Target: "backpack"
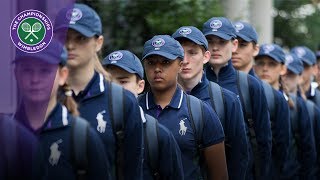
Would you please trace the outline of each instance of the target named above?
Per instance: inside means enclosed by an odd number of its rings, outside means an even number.
[[[203,102],[199,99],[191,95],[187,95],[187,105],[190,117],[191,117],[191,122],[192,128],[196,137],[195,136],[196,141],[197,157],[196,155],[193,161],[193,162],[197,163],[200,162],[200,166],[201,174],[203,179],[207,179],[206,167],[205,166],[205,161],[203,158],[203,154],[202,149],[203,151],[203,146],[202,137],[204,124],[203,121]]]
[[[161,176],[159,172],[159,153],[158,130],[158,121],[153,117],[147,114],[144,114],[146,119],[146,122],[144,123],[145,129],[144,133],[145,143],[147,147],[147,153],[149,160],[149,164],[152,170],[152,174],[155,180],[161,179]]]
[[[289,96],[292,100],[294,104],[294,108],[290,108],[290,114],[291,130],[293,134],[294,140],[294,146],[295,152],[298,152],[299,147],[301,142],[300,135],[300,125],[298,124],[299,118],[300,108],[298,106],[297,100],[297,96],[293,94],[289,94]]]
[[[225,103],[224,94],[221,87],[216,83],[209,81],[209,94],[211,103],[213,106],[213,108],[217,114],[224,129],[225,127]]]
[[[87,179],[86,175],[87,175],[89,165],[88,164],[87,152],[88,142],[88,133],[90,125],[89,124],[86,120],[78,116],[77,115],[74,120],[71,127],[71,136],[72,152],[72,157],[74,165],[76,168],[77,180],[83,180]]]
[[[306,105],[309,116],[310,119],[312,123],[311,123],[313,126],[313,122],[315,121],[315,104],[310,100],[306,100]]]
[[[254,173],[255,171],[255,177],[259,178],[260,176],[260,164],[258,156],[258,145],[257,143],[255,131],[253,125],[254,123],[252,118],[252,114],[251,97],[249,91],[248,79],[249,75],[244,72],[240,71],[236,71],[237,73],[237,86],[242,106],[244,109],[244,115],[246,122],[248,126],[250,138],[249,137],[252,146],[254,162],[255,162]]]
[[[3,114],[0,114],[0,118],[1,136],[1,141],[5,143],[4,152],[7,163],[7,172],[8,170],[7,178],[12,179],[10,178],[16,177],[16,168],[15,164],[17,161],[16,157],[17,149],[17,129],[17,125],[16,125],[14,120],[8,116]]]

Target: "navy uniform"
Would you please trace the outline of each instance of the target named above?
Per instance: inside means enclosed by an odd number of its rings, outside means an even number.
[[[111,105],[109,101],[111,95],[110,92],[110,84],[105,79],[103,75],[95,71],[94,74],[90,81],[83,90],[78,93],[78,95],[72,94],[78,104],[78,108],[82,117],[86,119],[96,131],[102,139],[107,155],[111,162],[112,174],[124,175],[124,179],[141,179],[142,175],[143,145],[143,129],[138,102],[132,93],[124,89],[124,113],[124,126],[123,130],[124,134],[123,147],[123,152],[119,158],[119,159],[123,159],[123,167],[117,166],[117,159],[116,155],[118,151],[115,132],[112,127],[112,122],[110,112]],[[92,37],[102,35],[102,26],[100,18],[96,12],[85,4],[75,4],[72,15],[78,15],[66,21],[66,17],[70,16],[70,9],[62,10],[59,14],[55,26],[55,32],[67,28],[72,29],[87,37]],[[70,24],[65,24],[65,21],[70,22]]]
[[[270,110],[270,117],[272,133],[273,137],[272,162],[271,171],[272,179],[283,179],[290,178],[283,169],[286,165],[286,158],[288,155],[289,146],[290,142],[290,116],[289,107],[287,102],[285,98],[281,92],[272,88],[274,101],[274,109],[272,114]],[[260,47],[259,54],[254,58],[259,60],[259,57],[266,56],[270,58],[274,61],[279,64],[285,64],[285,60],[286,58],[284,53],[281,47],[275,44],[265,44]],[[242,33],[241,29],[238,33]],[[271,96],[266,98],[272,98]]]
[[[0,179],[12,180],[19,179],[24,179],[28,180],[35,179],[39,179],[44,178],[40,168],[38,172],[35,168],[37,168],[34,162],[38,148],[39,144],[37,138],[30,132],[25,128],[15,121],[11,115],[0,114],[0,147]]]
[[[291,134],[292,134],[291,139],[288,157],[287,159],[285,171],[290,179],[314,179],[314,169],[316,158],[316,153],[313,134],[312,125],[305,102],[298,94],[294,94],[296,97],[296,103],[294,108],[299,112],[296,114],[298,123],[294,123],[294,117],[291,112],[290,118]],[[291,58],[287,58],[286,66],[288,70],[297,75],[300,75],[303,71],[303,64],[300,58],[293,53],[290,53]],[[289,111],[293,111],[292,107]],[[296,125],[299,128],[295,128]]]
[[[148,118],[145,117],[144,112],[142,112],[142,119],[144,123],[144,132],[145,140],[144,157],[145,161],[144,162],[143,179],[147,180],[151,180],[159,177],[162,179],[172,180],[177,179],[184,179],[184,177],[181,159],[181,154],[180,149],[171,132],[164,126],[158,123],[156,125],[158,144],[158,154],[153,154],[152,150],[148,149],[147,143],[153,139],[149,140],[148,135],[146,131],[146,127],[148,123]],[[143,72],[144,70],[139,58],[131,52],[126,50],[118,50],[111,53],[104,58],[102,62],[103,67],[107,69],[113,66],[118,67],[131,74],[137,75],[137,78],[141,80],[144,78]],[[150,156],[157,156],[159,157],[154,157],[157,161],[155,165],[158,168],[154,170],[151,164]],[[152,143],[149,144],[153,145]]]
[[[271,164],[271,154],[272,140],[270,122],[269,115],[266,98],[262,86],[257,79],[248,74],[248,81],[249,91],[251,99],[252,111],[253,127],[255,132],[258,148],[258,152],[257,156],[260,163],[256,164],[260,167],[259,173],[262,179],[267,178],[269,173],[269,168]],[[222,87],[227,89],[238,95],[240,95],[239,93],[237,79],[237,73],[232,65],[231,58],[225,66],[221,68],[218,74],[215,73],[210,65],[205,68],[205,70],[208,80],[215,82]],[[211,35],[212,36],[216,36],[225,40],[231,40],[232,38],[236,38],[235,29],[232,23],[227,18],[219,17],[213,17],[203,24],[203,33],[206,37]],[[252,147],[249,146],[250,150],[249,165],[247,173],[249,179],[253,178],[253,160]],[[243,99],[240,98],[242,105],[244,115],[246,114],[245,109],[243,103]],[[247,132],[249,132],[248,123],[247,123]],[[245,121],[247,121],[245,116]]]
[[[220,105],[224,107],[224,123],[222,123],[224,129],[225,137],[225,147],[228,170],[229,179],[245,179],[245,174],[247,169],[249,156],[248,151],[248,144],[242,110],[240,102],[238,97],[233,93],[227,89],[221,88],[222,94],[223,104]],[[205,50],[208,50],[208,43],[205,37],[200,30],[192,26],[185,26],[180,28],[171,36],[179,41],[180,40],[185,39],[196,44],[205,48]],[[214,108],[214,105],[210,96],[210,92],[209,81],[203,72],[200,82],[187,93],[196,97],[202,100],[207,103]]]
[[[147,92],[140,97],[139,100],[141,106],[146,113],[158,119],[159,123],[160,123],[169,129],[175,138],[180,148],[181,152],[184,175],[184,178],[189,180],[203,178],[200,170],[201,162],[197,161],[199,150],[197,142],[196,130],[193,126],[187,103],[187,94],[178,86],[177,86],[173,96],[168,105],[162,109],[161,106],[155,103],[154,95],[152,91]],[[184,55],[183,50],[180,44],[168,35],[159,35],[154,37],[146,42],[144,46],[143,58],[146,62],[148,56],[161,56],[165,58],[169,61],[178,59],[178,57],[182,59]],[[202,115],[203,127],[202,134],[199,134],[202,142],[202,150],[213,145],[221,143],[224,141],[224,136],[223,129],[219,120],[213,109],[206,104],[201,102],[203,108]]]
[[[312,67],[316,66],[316,62],[317,60],[315,55],[310,49],[305,46],[297,46],[292,49],[291,52],[297,55],[302,61],[304,65],[308,67]],[[316,86],[312,86],[312,83],[310,83],[308,90],[305,92],[306,98],[312,101],[320,108],[320,91]]]
[[[56,179],[67,180],[76,179],[78,169],[77,164],[73,161],[74,147],[71,142],[73,135],[73,121],[75,121],[75,117],[70,114],[65,106],[59,103],[56,104],[41,127],[37,129],[31,127],[24,104],[24,98],[23,96],[18,110],[15,115],[15,119],[29,129],[38,137],[41,148],[39,151],[43,157],[37,159],[45,172],[44,179]],[[67,59],[67,53],[63,46],[55,41],[52,41],[46,49],[38,53],[32,54],[25,53],[18,51],[15,62],[16,66],[22,66],[21,68],[27,64],[29,59],[40,61],[46,64],[51,65],[49,70],[42,67],[33,67],[33,69],[21,70],[24,73],[29,73],[35,76],[33,70],[34,69],[40,68],[41,72],[46,73],[50,71],[56,72],[57,69],[52,69],[53,68],[58,68],[58,66],[65,66]],[[102,142],[99,137],[93,129],[89,128],[87,139],[87,153],[88,167],[86,177],[89,179],[110,179],[109,175],[110,171],[108,163],[109,162],[105,153]],[[34,84],[38,87],[42,87],[39,82]],[[36,78],[41,79],[41,76]],[[53,67],[52,65],[57,65]]]

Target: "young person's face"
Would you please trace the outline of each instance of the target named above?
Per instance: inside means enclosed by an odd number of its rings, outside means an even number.
[[[91,37],[86,37],[80,33],[74,30],[70,29],[69,29],[67,33],[67,37],[65,42],[65,46],[68,52],[68,66],[71,68],[77,68],[81,67],[86,66],[90,63],[96,59],[96,55],[99,50],[101,49],[103,42],[103,38],[102,36],[96,37],[97,36]]]
[[[235,68],[239,70],[245,69],[245,68],[253,65],[253,59],[259,52],[259,47],[258,45],[253,43],[254,42],[247,42],[240,38],[238,40],[238,47],[236,51],[232,53],[232,63]]]
[[[316,66],[317,64],[316,68],[318,69],[317,72],[316,77],[315,75],[316,80],[318,83],[319,85],[320,83],[320,57],[317,61],[317,62]]]
[[[190,41],[185,40],[185,41],[180,42],[184,50],[184,58],[182,62],[182,69],[180,73],[179,72],[179,77],[183,80],[188,80],[193,79],[198,76],[198,75],[203,73],[203,65],[209,61],[210,57],[210,52],[205,50],[204,47],[201,46]]]
[[[257,57],[255,60],[255,64],[254,68],[256,73],[259,77],[260,79],[264,80],[270,84],[273,85],[279,83],[279,79],[280,75],[284,75],[286,73],[286,69],[284,65],[280,63],[277,62],[271,58],[267,56],[260,56],[262,57]]]
[[[313,74],[313,67],[311,66],[309,66],[304,63],[304,69],[302,73],[301,77],[304,82],[308,82],[310,81]]]
[[[286,74],[282,76],[282,81],[286,87],[287,87],[289,92],[294,92],[294,91],[297,87],[299,83],[300,77],[300,76],[295,74],[290,71],[286,71],[288,72]]]
[[[209,50],[211,54],[211,57],[209,61],[210,65],[215,66],[213,65],[221,66],[225,65],[231,59],[232,55],[232,53],[236,51],[238,44],[238,40],[225,40],[217,36],[209,35],[205,37],[208,39]]]
[[[57,93],[58,87],[64,84],[68,75],[68,69],[65,67],[59,67],[59,65],[55,65],[32,59],[27,59],[27,61],[19,62],[16,64],[15,73],[18,87],[23,99],[26,101],[37,103],[47,103],[52,98],[57,98]]]
[[[112,81],[120,85],[126,89],[130,91],[137,97],[138,95],[139,94],[143,92],[145,84],[145,81],[140,79],[136,74],[133,74],[128,72],[123,69],[116,66],[111,65],[106,68],[106,70],[109,72],[111,76],[111,81]]]
[[[178,59],[174,60],[169,60],[164,57],[157,55],[153,55],[148,57],[147,57],[143,62],[147,79],[150,84],[151,89],[158,91],[165,91],[169,89],[174,88],[177,86],[177,78],[178,74],[181,70],[181,66],[182,62]]]

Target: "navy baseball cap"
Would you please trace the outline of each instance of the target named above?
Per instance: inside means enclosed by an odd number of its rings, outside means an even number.
[[[262,45],[261,46],[258,54],[255,58],[259,57],[260,56],[267,56],[280,63],[285,63],[285,54],[283,50],[279,45],[273,44],[264,44]]]
[[[206,22],[204,23],[202,33],[206,36],[210,35],[214,35],[226,40],[231,40],[232,38],[236,38],[236,31],[234,27],[234,26],[230,20],[224,17],[213,17]]]
[[[38,60],[43,61],[50,64],[59,64],[63,66],[66,65],[67,61],[67,51],[61,43],[55,40],[52,40],[48,46],[43,50],[39,52],[35,53],[27,53],[22,51],[18,49],[16,51],[15,60],[12,62],[15,63],[33,58],[34,59]]]
[[[316,51],[315,54],[317,58],[320,58],[320,51]]]
[[[177,40],[181,38],[185,38],[199,45],[204,47],[207,51],[208,49],[208,42],[202,32],[197,28],[193,26],[184,26],[182,27],[181,27],[171,36]]]
[[[302,73],[304,69],[303,64],[301,60],[296,54],[292,53],[289,53],[285,55],[285,60],[286,60],[285,64],[288,70],[289,70],[295,74],[297,74],[298,75]]]
[[[183,48],[179,42],[172,37],[168,35],[156,35],[151,39],[145,42],[143,52],[143,56],[142,60],[151,55],[159,55],[164,57],[170,60],[174,60],[178,58],[180,58],[182,61],[184,57],[184,52]]]
[[[316,57],[314,53],[310,49],[305,46],[299,46],[295,47],[290,51],[295,54],[306,64],[310,66],[314,65],[315,63],[316,65]]]
[[[248,23],[240,21],[236,22],[234,24],[236,31],[236,35],[247,42],[253,42],[258,43],[258,35],[254,27]]]
[[[140,60],[136,55],[129,51],[125,50],[119,50],[113,52],[108,55],[103,59],[102,64],[104,67],[108,67],[109,65],[113,65],[118,67],[128,72],[133,74],[137,74],[142,80],[143,78],[143,67]]]
[[[55,25],[54,30],[55,31],[65,28],[70,28],[77,31],[83,35],[87,37],[92,37],[95,35],[101,35],[102,33],[102,25],[101,20],[98,14],[93,9],[88,6],[84,4],[74,4],[74,6],[72,7],[66,8],[64,9],[59,12],[55,21]]]

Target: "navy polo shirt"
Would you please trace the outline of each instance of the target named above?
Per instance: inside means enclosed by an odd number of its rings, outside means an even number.
[[[109,106],[109,85],[102,75],[96,72],[93,77],[84,90],[80,92],[77,96],[73,95],[78,104],[78,108],[82,117],[86,119],[101,137],[108,157],[111,161],[111,166],[114,171],[116,167],[116,143],[111,123]],[[123,170],[125,179],[141,179],[143,166],[142,164],[143,158],[143,128],[138,101],[132,93],[124,89],[124,118],[125,122],[124,135],[124,166]]]
[[[320,108],[316,107],[315,108],[315,118],[313,122],[314,135],[315,139],[315,143],[317,154],[316,172],[316,178],[319,179],[320,177]]]
[[[76,179],[76,168],[72,158],[73,158],[72,154],[74,151],[72,150],[71,139],[72,138],[71,133],[71,125],[74,120],[74,118],[68,111],[66,107],[58,103],[52,111],[43,125],[43,126],[36,131],[34,131],[38,136],[41,147],[41,153],[43,157],[41,159],[41,166],[45,168],[45,175],[44,179],[50,179],[54,180],[58,179],[63,180],[67,180]],[[110,169],[107,157],[103,148],[103,144],[101,140],[94,130],[91,128],[89,129],[88,138],[87,154],[88,162],[88,179],[110,179]]]
[[[160,178],[163,179],[169,180],[184,179],[184,175],[181,157],[181,152],[179,147],[175,139],[170,131],[164,126],[159,123],[158,124],[157,128],[158,142],[158,168],[159,166],[158,173],[160,174]],[[145,146],[145,152],[144,156],[145,160],[143,166],[144,164],[144,172],[143,170],[144,175],[143,179],[146,180],[153,180],[154,178],[152,175],[152,168],[151,168],[149,156],[148,151],[149,151],[148,146]],[[143,114],[143,119],[145,119],[144,115]],[[147,119],[146,122],[144,123],[147,123]]]
[[[225,107],[225,125],[224,129],[225,137],[225,148],[229,179],[245,179],[245,174],[248,164],[249,155],[248,148],[249,144],[246,133],[245,127],[245,123],[243,117],[242,107],[241,106],[240,101],[236,94],[224,88],[222,88],[224,102],[223,106]],[[209,106],[214,107],[211,103],[209,91],[209,82],[204,73],[201,80],[191,91],[190,94],[200,99],[209,104]]]
[[[316,152],[314,139],[312,126],[307,109],[305,102],[300,96],[297,96],[298,119],[298,127],[300,139],[301,143],[298,143],[298,147],[297,158],[300,165],[300,170],[299,168],[298,174],[301,179],[309,179],[314,177],[314,169],[316,162]]]
[[[276,90],[272,88],[274,96],[275,108],[274,116],[270,118],[272,134],[272,162],[270,174],[271,174],[272,178],[283,177],[287,176],[284,171],[284,167],[286,162],[286,157],[288,156],[288,152],[290,141],[290,114],[288,103],[281,92]],[[255,77],[262,83],[262,82],[259,78],[255,73],[253,69],[249,70],[249,74]]]
[[[19,179],[23,179],[27,180],[43,178],[43,171],[37,170],[38,164],[34,163],[37,153],[39,146],[37,138],[29,131],[24,127],[18,123],[10,116],[0,114],[0,162],[0,179],[12,180]],[[12,135],[13,132],[16,135]],[[10,168],[10,164],[12,165]]]
[[[154,98],[152,92],[147,92],[146,94],[142,95],[139,101],[141,106],[147,114],[157,118],[160,123],[169,129],[175,138],[179,146],[181,151],[182,161],[185,179],[198,179],[201,175],[200,168],[200,164],[195,164],[194,160],[196,157],[198,152],[197,147],[196,140],[194,132],[192,128],[190,116],[187,106],[187,94],[185,94],[181,88],[177,87],[173,97],[168,105],[163,109],[162,109],[160,105],[155,104]],[[223,129],[219,120],[217,116],[213,110],[207,105],[203,103],[203,120],[204,126],[202,137],[203,146],[204,148],[220,143],[224,141],[224,136]]]
[[[266,105],[267,103],[263,88],[259,81],[255,78],[248,74],[249,79],[248,81],[249,91],[251,98],[252,111],[252,115],[254,123],[253,126],[255,131],[258,148],[258,153],[259,161],[261,162],[260,166],[261,172],[261,178],[267,178],[269,174],[269,168],[271,164],[272,137],[271,132],[271,128],[268,109]],[[229,60],[227,65],[220,69],[218,76],[211,68],[211,66],[207,66],[205,70],[208,80],[218,83],[222,87],[227,89],[238,95],[239,95],[239,92],[237,84],[237,75],[236,71],[232,65],[231,60]],[[249,160],[249,168],[252,173],[252,163],[253,159],[252,154]],[[243,105],[243,113],[245,113]],[[250,170],[246,171],[250,174]],[[248,126],[246,126],[247,130],[248,133]]]
[[[312,88],[310,84],[309,90],[305,93],[305,94],[307,98],[315,103],[318,108],[320,108],[320,100],[318,99],[320,99],[319,95],[320,97],[320,90],[316,88]]]

